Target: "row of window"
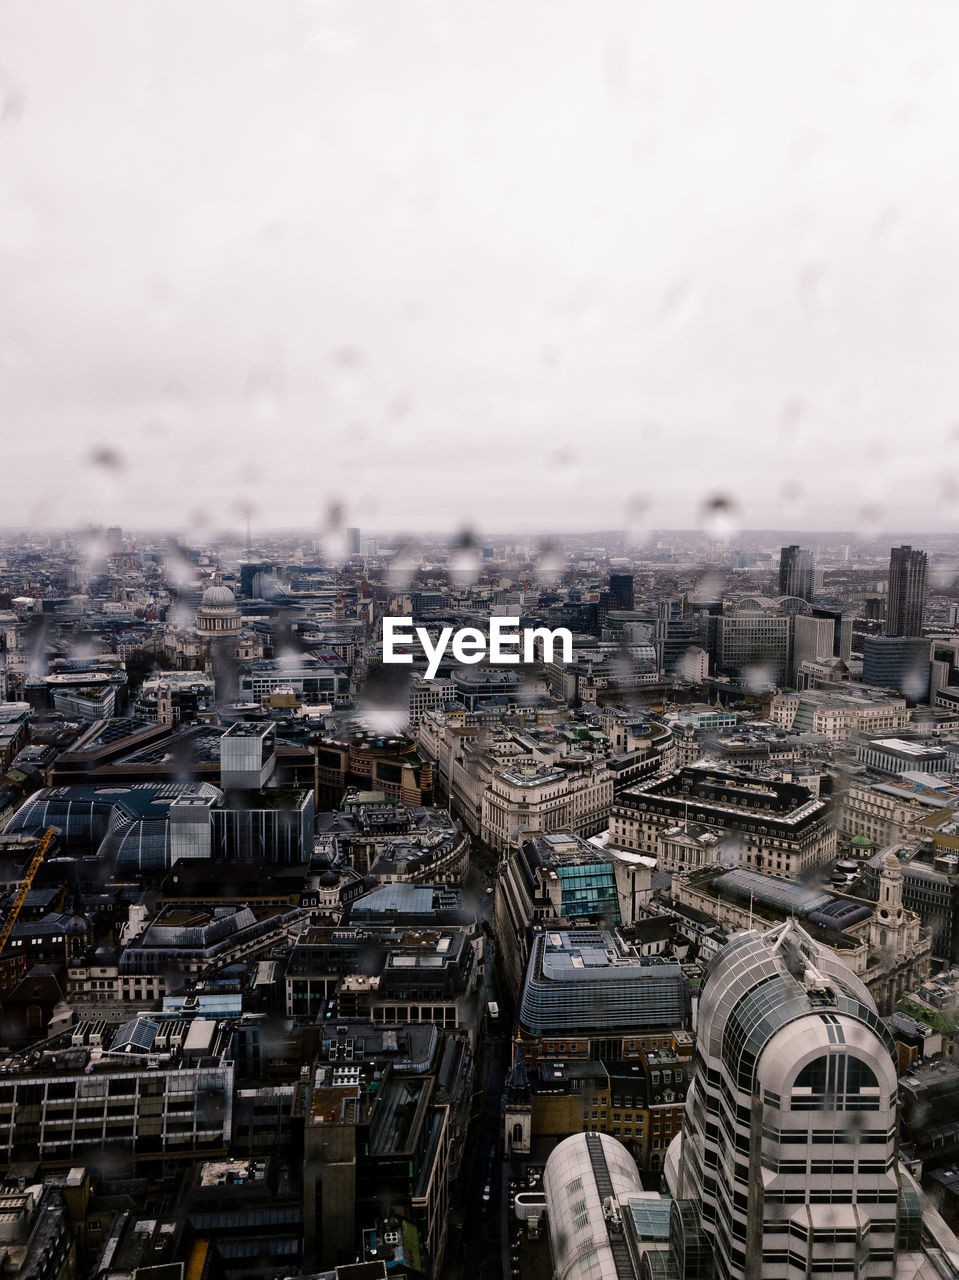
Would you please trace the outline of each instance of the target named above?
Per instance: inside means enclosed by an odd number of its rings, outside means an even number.
[[[764,1195],[765,1202],[770,1203],[795,1204],[810,1203],[850,1203],[850,1196],[854,1202],[860,1204],[870,1204],[897,1203],[898,1191],[874,1191],[857,1188],[851,1191],[847,1188],[816,1188],[808,1190],[799,1188],[784,1190],[766,1191]]]
[[[859,1273],[859,1264],[852,1258],[842,1259],[818,1260],[808,1264],[805,1256],[792,1251],[764,1251],[763,1258],[764,1264],[773,1265],[789,1265],[802,1269],[803,1274],[843,1275],[851,1277]],[[870,1250],[868,1257],[869,1262],[889,1261],[894,1260],[894,1250]]]
[[[895,1136],[894,1128],[872,1131],[864,1131],[854,1134],[848,1129],[814,1129],[811,1134],[805,1130],[796,1131],[779,1129],[769,1126],[763,1126],[763,1137],[773,1142],[787,1145],[792,1144],[834,1145],[883,1144],[891,1143]]]
[[[856,1172],[860,1174],[870,1174],[883,1173],[895,1167],[896,1159],[894,1155],[885,1160],[811,1160],[804,1159],[794,1160],[774,1160],[763,1154],[762,1159],[762,1167],[779,1174],[805,1174],[809,1172],[815,1175],[850,1175]]]

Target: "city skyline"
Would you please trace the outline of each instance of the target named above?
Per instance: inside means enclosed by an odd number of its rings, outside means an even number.
[[[959,583],[956,554],[936,554],[932,539],[821,546],[820,538],[668,533],[646,552],[617,535],[386,540],[340,522],[332,537],[256,537],[177,541],[111,525],[85,535],[0,536],[0,1040],[0,1175],[20,1274],[70,1278],[131,1280],[162,1265],[213,1280],[254,1257],[258,1276],[404,1276],[411,1280],[482,1280],[494,1273],[591,1280],[603,1258],[622,1280],[711,1269],[718,1280],[869,1273],[892,1280],[959,1273],[959,1064]],[[902,598],[916,619],[891,636],[896,561]]]

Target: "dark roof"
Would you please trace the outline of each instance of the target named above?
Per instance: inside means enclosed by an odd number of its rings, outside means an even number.
[[[53,1006],[65,997],[61,983],[59,967],[46,964],[34,964],[4,999],[4,1006],[36,1004]]]

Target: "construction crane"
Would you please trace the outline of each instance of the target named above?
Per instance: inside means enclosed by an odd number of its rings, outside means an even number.
[[[38,869],[54,838],[58,833],[56,828],[51,827],[45,831],[24,876],[0,933],[0,958],[1,956],[12,932],[24,901]]]

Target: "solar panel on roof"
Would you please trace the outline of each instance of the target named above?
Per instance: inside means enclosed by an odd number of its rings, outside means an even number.
[[[121,1025],[111,1047],[112,1052],[129,1047],[148,1052],[153,1048],[159,1028],[157,1023],[144,1018],[135,1018]]]

